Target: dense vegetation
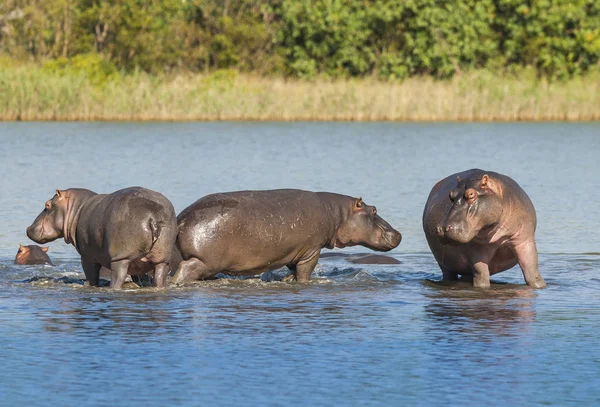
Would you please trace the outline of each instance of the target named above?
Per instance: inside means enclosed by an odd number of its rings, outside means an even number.
[[[40,61],[50,70],[82,67],[93,70],[98,77],[109,76],[115,72],[205,72],[228,68],[265,75],[273,74],[309,78],[319,75],[335,78],[374,76],[385,78],[404,78],[417,75],[447,78],[475,69],[486,68],[494,72],[520,71],[524,66],[545,78],[570,78],[600,67],[600,1],[596,0],[1,0],[0,5],[0,53],[13,59]]]

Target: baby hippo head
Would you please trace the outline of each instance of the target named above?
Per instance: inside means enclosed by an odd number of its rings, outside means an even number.
[[[336,247],[341,247],[358,245],[362,245],[377,251],[388,251],[396,247],[400,244],[402,236],[383,219],[377,213],[377,209],[373,206],[366,205],[361,198],[357,199],[353,199],[352,206],[346,219],[342,223],[337,232],[336,241]]]
[[[66,217],[68,206],[68,198],[64,191],[56,190],[56,194],[49,200],[45,204],[45,208],[37,217],[31,225],[27,229],[27,236],[36,243],[43,244],[55,240],[64,236]]]
[[[441,242],[447,244],[463,244],[469,242],[482,231],[497,224],[502,212],[502,190],[498,182],[488,175],[480,173],[466,180],[457,179],[457,186],[449,194],[449,198],[452,204],[445,218],[437,227],[436,233]]]
[[[42,247],[35,245],[30,245],[26,246],[20,245],[15,258],[14,263],[18,265],[41,264],[45,264],[46,263],[51,264],[50,259],[47,254],[48,250],[48,247]]]

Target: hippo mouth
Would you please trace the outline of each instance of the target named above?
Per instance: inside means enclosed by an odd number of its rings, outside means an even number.
[[[381,233],[381,238],[378,244],[373,246],[365,245],[369,248],[376,251],[382,251],[386,252],[391,250],[398,246],[402,239],[402,235],[398,232],[387,231],[381,228],[380,227]]]

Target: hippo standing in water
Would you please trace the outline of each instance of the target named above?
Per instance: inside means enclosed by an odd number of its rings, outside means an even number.
[[[73,244],[81,256],[81,261],[88,285],[97,286],[99,282],[99,272],[102,266],[111,271],[111,288],[120,289],[128,274],[142,274],[154,269],[154,285],[158,287],[165,286],[177,230],[175,211],[170,201],[159,193],[139,187],[132,187],[109,194],[100,194],[84,189],[57,190],[53,198],[45,203],[45,208],[27,230],[28,237],[38,243],[45,243],[63,237],[66,243]]]
[[[293,271],[298,282],[307,282],[318,260],[321,248],[329,248],[362,245],[374,250],[388,251],[399,245],[402,235],[379,216],[375,207],[367,205],[359,198],[331,193],[284,189],[264,191],[247,191],[213,194],[200,199],[181,212],[177,219],[179,233],[177,239],[177,245],[183,258],[173,279],[175,283],[211,278],[220,273],[235,275],[254,275],[285,266]]]
[[[47,253],[48,251],[48,247],[42,247],[35,245],[28,245],[26,246],[20,245],[14,261],[15,264],[20,265],[31,265],[46,264],[53,265]]]
[[[486,288],[490,286],[490,275],[509,269],[517,264],[521,267],[526,283],[533,288],[544,288],[546,285],[538,269],[538,258],[534,235],[536,227],[536,212],[531,200],[516,182],[507,176],[477,169],[474,169],[452,175],[438,182],[433,188],[426,203],[423,215],[423,227],[429,245],[443,273],[443,280],[456,280],[458,275],[473,274],[473,286]]]

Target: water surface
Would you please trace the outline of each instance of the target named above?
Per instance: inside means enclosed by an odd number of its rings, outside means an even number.
[[[0,210],[0,404],[7,405],[367,405],[592,405],[600,403],[600,237],[599,124],[522,124],[171,123],[0,123],[0,159],[4,167]],[[159,190],[171,199],[178,211],[205,194],[218,191],[288,187],[333,191],[361,197],[404,235],[401,246],[389,253],[403,263],[396,265],[354,265],[339,257],[322,259],[308,286],[279,282],[279,271],[256,279],[221,279],[163,291],[148,288],[115,293],[105,288],[85,288],[76,251],[61,241],[50,243],[50,254],[56,266],[13,266],[18,243],[29,244],[24,231],[57,188],[82,187],[105,193],[136,184]],[[537,292],[527,288],[518,267],[495,276],[492,290],[475,290],[465,283],[445,285],[420,228],[422,209],[432,184],[449,174],[476,167],[504,173],[516,179],[531,197],[537,209],[540,268],[549,288]],[[344,251],[357,254],[368,250],[353,247]]]

